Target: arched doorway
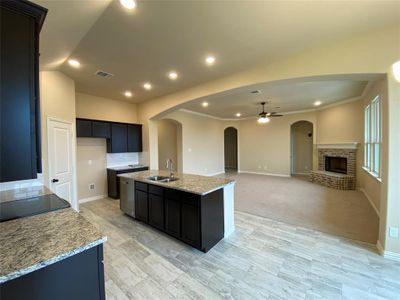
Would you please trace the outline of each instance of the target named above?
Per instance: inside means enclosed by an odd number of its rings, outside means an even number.
[[[174,120],[168,119],[163,119],[158,121],[157,125],[158,129],[158,162],[160,170],[166,170],[166,163],[167,159],[172,159],[173,163],[173,168],[175,172],[183,173],[182,141],[182,124]]]
[[[313,163],[313,124],[308,121],[299,121],[291,124],[291,175],[305,175],[309,173],[312,169]]]
[[[224,156],[225,168],[225,172],[237,172],[238,170],[238,136],[237,129],[233,127],[229,127],[224,130]]]

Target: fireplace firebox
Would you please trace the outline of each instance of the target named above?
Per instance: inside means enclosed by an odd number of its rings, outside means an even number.
[[[325,156],[325,171],[335,172],[338,173],[347,174],[347,158],[345,157],[339,157]]]

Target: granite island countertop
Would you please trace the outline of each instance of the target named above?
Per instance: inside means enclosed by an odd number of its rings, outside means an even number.
[[[5,282],[42,268],[79,253],[96,246],[106,241],[106,237],[81,215],[71,208],[59,210],[30,217],[22,218],[0,223],[0,283]]]
[[[218,177],[203,176],[190,174],[178,173],[174,173],[174,177],[178,178],[178,180],[169,183],[164,182],[154,181],[147,179],[147,177],[152,176],[169,176],[169,172],[162,170],[149,170],[151,171],[146,171],[131,173],[120,174],[117,176],[124,178],[133,179],[133,180],[147,183],[157,185],[164,187],[169,188],[180,190],[201,195],[205,195],[221,188],[227,185],[236,183],[233,179]]]

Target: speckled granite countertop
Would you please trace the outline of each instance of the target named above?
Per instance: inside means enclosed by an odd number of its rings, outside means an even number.
[[[219,189],[227,185],[235,182],[234,180],[226,178],[216,177],[212,177],[196,175],[189,174],[175,173],[173,177],[179,178],[178,180],[171,182],[167,183],[150,180],[146,177],[159,175],[160,176],[168,176],[170,172],[161,170],[151,170],[149,171],[145,171],[133,173],[128,173],[117,175],[120,177],[133,179],[133,180],[175,189],[197,194],[204,195]]]
[[[8,281],[49,265],[98,245],[106,241],[106,237],[102,234],[90,223],[82,216],[71,208],[60,210],[25,218],[18,219],[0,223],[0,283]]]

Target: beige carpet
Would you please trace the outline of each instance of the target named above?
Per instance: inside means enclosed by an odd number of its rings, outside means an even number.
[[[318,230],[340,236],[375,244],[378,238],[379,219],[366,197],[360,191],[341,191],[325,187],[309,182],[305,176],[298,176],[290,178],[247,174],[229,174],[225,176],[233,178],[237,181],[235,191],[235,209],[252,214]]]

